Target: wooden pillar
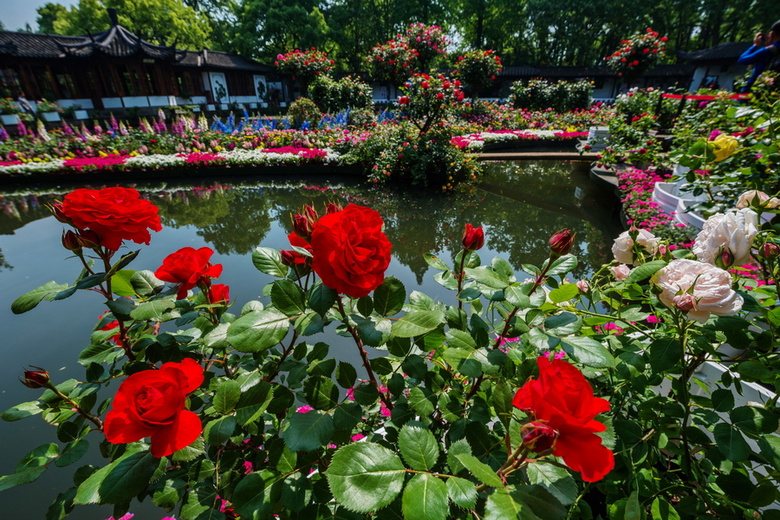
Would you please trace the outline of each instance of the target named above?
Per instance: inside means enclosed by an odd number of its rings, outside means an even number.
[[[56,99],[62,98],[61,92],[55,76],[51,68],[50,64],[46,64],[46,75]]]

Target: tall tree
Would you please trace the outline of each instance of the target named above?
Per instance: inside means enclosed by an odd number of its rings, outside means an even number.
[[[37,9],[38,16],[37,18],[38,32],[43,33],[55,33],[54,22],[67,13],[67,9],[64,5],[49,2]]]

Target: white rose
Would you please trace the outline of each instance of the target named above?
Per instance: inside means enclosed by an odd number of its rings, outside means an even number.
[[[634,265],[634,254],[633,250],[634,242],[630,236],[630,231],[623,231],[615,240],[612,247],[612,250],[615,260],[623,264]],[[651,232],[645,229],[640,229],[637,234],[636,243],[648,254],[652,256],[657,252],[659,241]]]
[[[625,264],[620,264],[616,266],[613,266],[609,268],[615,278],[619,281],[625,280],[629,276],[630,272],[630,267]]]
[[[687,312],[687,317],[703,323],[707,321],[710,313],[721,316],[728,316],[737,314],[742,309],[743,299],[732,288],[732,280],[730,274],[724,270],[707,263],[684,259],[678,259],[673,261],[654,275],[653,282],[662,289],[659,298],[663,304],[670,308],[677,308]]]
[[[716,258],[724,249],[728,249],[734,259],[732,265],[741,265],[749,262],[752,243],[758,232],[758,215],[753,211],[747,208],[714,215],[706,221],[701,232],[697,235],[692,251],[700,261],[714,264]]]
[[[757,190],[750,190],[743,193],[739,198],[737,202],[735,207],[738,209],[742,209],[750,207],[752,205],[759,205],[764,203],[769,200],[769,196],[765,193],[761,191]],[[757,199],[756,203],[753,202]]]

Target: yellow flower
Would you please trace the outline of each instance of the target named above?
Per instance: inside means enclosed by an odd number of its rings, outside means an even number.
[[[729,157],[734,154],[738,146],[738,140],[734,137],[723,134],[720,134],[710,143],[713,147],[713,152],[715,156],[715,162],[721,161]]]

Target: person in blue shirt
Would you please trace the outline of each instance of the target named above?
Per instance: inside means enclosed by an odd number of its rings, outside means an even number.
[[[762,32],[757,33],[753,41],[753,45],[742,54],[738,60],[739,64],[750,64],[754,65],[753,72],[741,92],[749,92],[752,86],[758,78],[774,60],[780,53],[780,20],[773,24],[769,33],[765,39]]]

